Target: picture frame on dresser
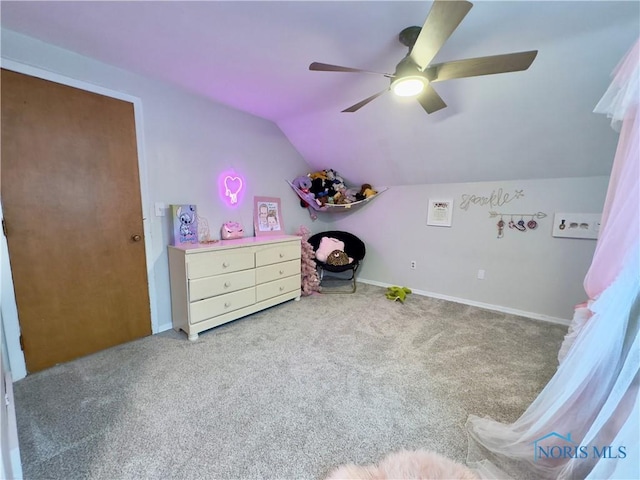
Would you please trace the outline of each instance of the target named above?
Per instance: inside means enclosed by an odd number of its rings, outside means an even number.
[[[254,228],[255,236],[284,235],[284,225],[282,215],[280,198],[274,197],[256,196],[254,199]]]

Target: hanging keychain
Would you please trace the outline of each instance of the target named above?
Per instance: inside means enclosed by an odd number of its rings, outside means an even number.
[[[502,216],[501,217],[497,224],[498,230],[498,234],[497,238],[503,238],[504,233],[503,232],[504,226],[504,222]]]
[[[532,219],[528,222],[527,223],[527,227],[532,230],[537,228],[538,224],[534,219],[534,217],[532,214]]]
[[[522,217],[521,218],[515,226],[515,228],[520,231],[526,231],[526,228],[525,223]]]
[[[513,216],[511,216],[511,218],[508,224],[509,228],[513,229],[514,227],[515,229],[515,225],[516,225],[513,220]]]

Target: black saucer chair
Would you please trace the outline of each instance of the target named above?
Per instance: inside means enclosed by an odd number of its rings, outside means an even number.
[[[312,246],[315,253],[321,245],[322,238],[327,237],[336,239],[344,243],[344,251],[348,257],[352,258],[353,262],[343,265],[331,265],[316,259],[315,260],[321,284],[323,286],[322,293],[354,293],[356,290],[356,273],[366,253],[365,243],[356,236],[348,232],[340,231],[325,231],[313,235],[307,240]],[[327,282],[335,282],[337,281],[349,281],[351,285],[351,291],[339,290],[340,289],[327,290],[326,287]],[[323,285],[323,280],[327,281]]]

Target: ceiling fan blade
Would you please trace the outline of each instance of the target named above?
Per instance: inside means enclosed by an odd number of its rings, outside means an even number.
[[[526,70],[532,63],[538,53],[535,49],[534,51],[530,51],[499,55],[467,59],[431,65],[425,72],[432,83],[435,82],[458,78],[478,76]]]
[[[378,72],[375,72],[354,68],[334,65],[316,62],[314,62],[309,65],[309,70],[316,71],[339,72],[364,73],[374,74],[389,77],[391,76],[391,74]]]
[[[385,93],[388,89],[388,88],[371,96],[361,101],[342,111],[342,113],[352,113],[356,111],[378,97]]]
[[[463,0],[459,1],[435,0],[422,28],[410,53],[411,57],[423,71],[434,58],[445,42],[457,27],[472,7],[471,3]]]
[[[439,110],[446,107],[447,105],[435,90],[430,86],[432,85],[427,84],[424,91],[417,98],[418,102],[421,104],[425,111],[429,114]]]

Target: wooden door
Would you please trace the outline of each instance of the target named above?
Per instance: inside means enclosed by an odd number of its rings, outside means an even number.
[[[1,79],[1,194],[10,260],[27,371],[33,372],[151,334],[151,326],[133,104],[127,102],[3,69]]]

